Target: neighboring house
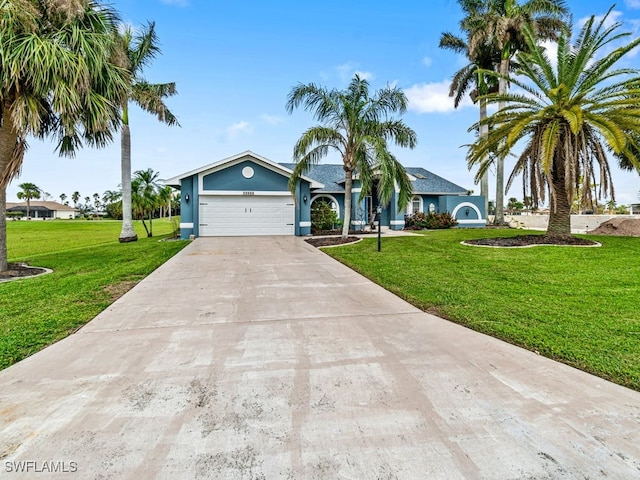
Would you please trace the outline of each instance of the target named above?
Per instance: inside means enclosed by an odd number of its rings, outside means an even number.
[[[311,234],[311,203],[325,199],[343,221],[344,209],[344,171],[341,165],[315,165],[298,183],[294,197],[287,186],[294,164],[275,162],[248,151],[165,180],[166,184],[181,190],[181,236],[186,239],[190,236],[305,235]],[[383,228],[403,229],[405,215],[415,212],[450,212],[458,221],[459,226],[477,227],[486,225],[483,197],[467,195],[468,191],[422,168],[405,168],[413,184],[414,196],[406,211],[397,211],[397,191],[382,211],[381,224]],[[377,204],[375,191],[359,203],[360,183],[356,178],[353,183],[353,210],[351,224],[356,231],[371,223]]]
[[[52,201],[38,201],[32,200],[30,203],[30,219],[72,219],[76,218],[77,213],[75,208]],[[27,203],[25,202],[15,203],[7,202],[6,207],[7,212],[20,212],[22,213],[21,217],[26,218],[27,216]]]

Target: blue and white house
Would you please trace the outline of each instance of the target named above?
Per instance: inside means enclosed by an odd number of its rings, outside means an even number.
[[[294,196],[287,188],[294,164],[278,163],[249,151],[247,151],[166,180],[166,184],[179,189],[181,193],[181,238],[192,236],[307,235],[311,233],[311,204],[322,199],[330,205],[344,222],[344,171],[341,165],[318,164],[298,181]],[[397,192],[383,209],[380,222],[383,228],[403,229],[405,215],[417,212],[449,212],[457,219],[459,227],[474,227],[485,226],[484,197],[469,195],[467,190],[422,168],[411,167],[405,168],[413,185],[413,198],[407,209],[399,212],[397,205]],[[353,209],[351,221],[353,229],[360,229],[371,223],[377,205],[375,192],[359,202],[361,190],[357,177],[353,183]]]

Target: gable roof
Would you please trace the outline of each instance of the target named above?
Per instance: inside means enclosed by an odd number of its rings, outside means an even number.
[[[164,184],[175,187],[179,187],[183,179],[209,171],[213,171],[220,170],[249,158],[255,162],[264,166],[286,177],[290,177],[293,171],[282,164],[274,162],[251,151],[247,151],[231,156],[219,161],[215,162],[168,179],[164,180]],[[313,179],[302,175],[302,179],[311,183],[312,188],[322,188],[323,186]]]
[[[454,195],[467,194],[467,189],[459,186],[421,167],[406,167],[405,170],[409,176],[413,186],[413,190],[415,194],[443,195],[449,194]],[[314,192],[339,193],[344,192],[344,180],[345,178],[343,166],[339,164],[319,164],[317,165],[312,165],[306,175],[324,185],[322,189],[314,189]],[[282,163],[283,166],[292,170],[296,164],[288,163]]]
[[[35,201],[31,200],[30,203],[30,209],[36,211],[34,210],[42,211],[46,210],[57,211],[75,211],[75,208],[67,205],[64,205],[58,202],[52,201]],[[6,202],[6,210],[14,209],[27,208],[27,202]]]

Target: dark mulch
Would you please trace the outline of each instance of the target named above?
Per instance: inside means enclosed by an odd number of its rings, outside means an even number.
[[[18,278],[23,278],[27,277],[36,276],[46,272],[47,270],[43,268],[35,267],[30,267],[23,263],[10,263],[8,266],[8,270],[0,271],[0,281],[13,279]]]
[[[353,236],[349,236],[345,238],[338,236],[329,236],[331,237],[312,238],[306,239],[306,242],[316,247],[320,247],[340,245],[356,242],[360,238]]]
[[[472,240],[466,240],[464,244],[501,247],[523,247],[535,245],[549,245],[572,246],[594,246],[599,245],[598,243],[587,239],[579,238],[570,235],[562,236],[530,235],[525,235],[521,236],[500,238],[491,238]]]

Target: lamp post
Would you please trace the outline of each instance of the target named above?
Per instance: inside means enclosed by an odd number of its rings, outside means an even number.
[[[376,209],[377,226],[378,234],[378,238],[377,251],[380,252],[381,250],[381,218],[382,208],[379,204]]]

